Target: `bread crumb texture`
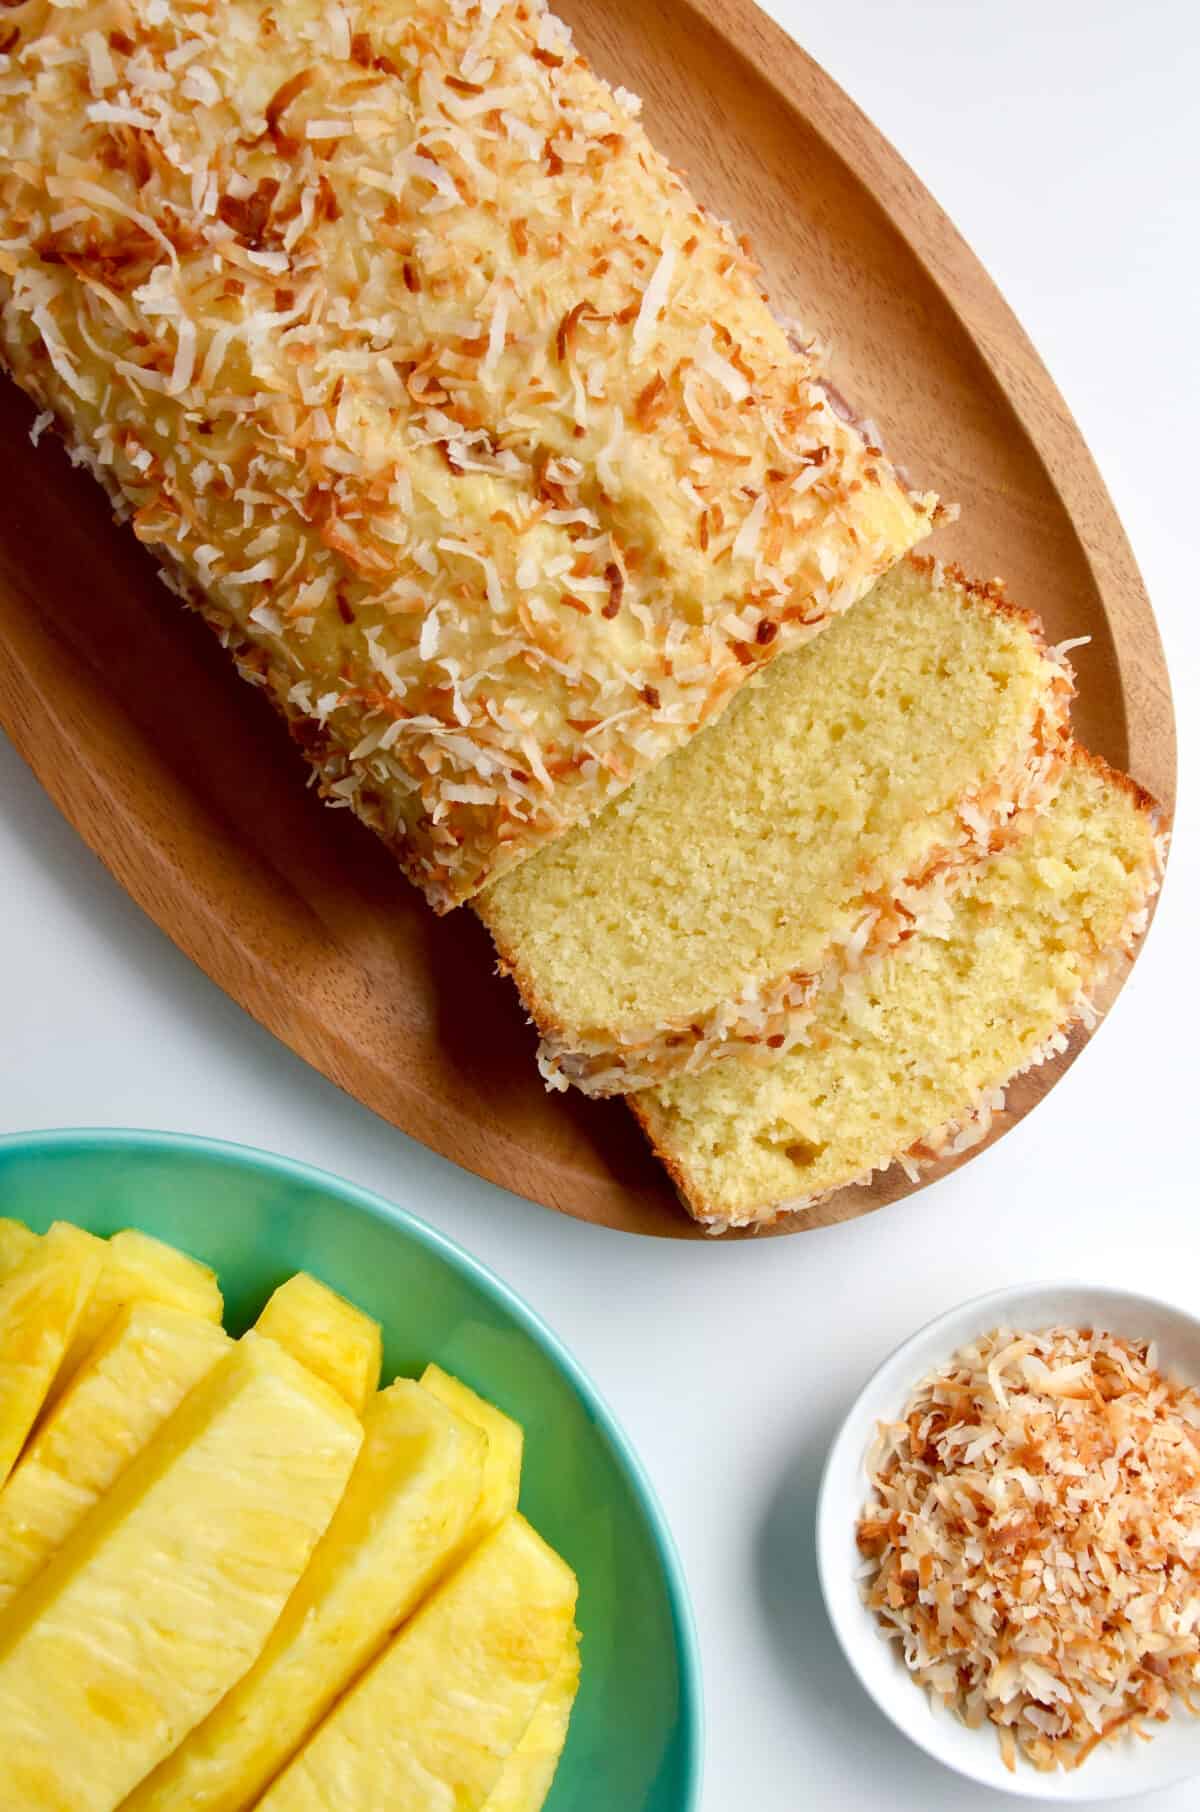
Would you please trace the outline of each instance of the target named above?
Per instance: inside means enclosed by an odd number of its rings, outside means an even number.
[[[974,587],[928,562],[909,560],[880,580],[868,597],[809,648],[790,654],[741,694],[722,719],[637,784],[590,825],[577,828],[484,892],[478,906],[541,1029],[545,1067],[595,1092],[628,1091],[658,1077],[754,1046],[768,1056],[799,1037],[819,987],[831,986],[916,929],[944,921],[952,886],[1048,796],[1060,769],[1071,687],[1068,669],[1043,643],[1038,623],[990,588]]]
[[[633,1097],[639,1117],[695,1216],[718,1225],[761,1222],[913,1154],[917,1162],[944,1149],[944,1130],[959,1131],[1017,1073],[1048,1054],[1118,950],[1141,930],[1160,867],[1155,809],[1134,785],[1082,751],[1074,751],[1054,800],[1026,839],[986,863],[959,898],[947,936],[915,938],[886,959],[857,988],[824,998],[806,1044],[766,1068],[739,1059]]]

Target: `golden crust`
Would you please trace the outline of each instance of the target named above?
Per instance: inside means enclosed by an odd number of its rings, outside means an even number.
[[[537,5],[479,4],[229,0],[213,15],[152,0],[88,0],[66,12],[32,0],[10,12],[18,37],[0,64],[0,356],[114,495],[135,528],[297,729],[327,793],[379,829],[437,908],[445,909],[594,811],[717,714],[750,673],[814,633],[930,527],[935,500],[909,497],[882,454],[831,402],[811,349],[793,347],[765,304],[754,265],[731,231],[707,216],[646,140],[631,99],[594,78],[561,25]]]
[[[1072,766],[1091,772],[1104,783],[1127,794],[1138,810],[1152,822],[1159,839],[1169,835],[1170,827],[1163,807],[1150,791],[1129,775],[1115,768],[1103,757],[1074,742],[1069,753]],[[1165,863],[1164,853],[1160,850],[1157,876],[1160,881]]]

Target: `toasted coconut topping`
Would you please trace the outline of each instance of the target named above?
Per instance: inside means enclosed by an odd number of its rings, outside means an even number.
[[[1200,1393],[1163,1376],[1152,1345],[1094,1330],[1057,1327],[1037,1334],[998,1329],[961,1350],[917,1386],[896,1423],[882,1423],[866,1463],[872,1493],[857,1527],[857,1542],[866,1562],[863,1595],[915,1678],[969,1726],[996,1725],[1005,1764],[1013,1770],[1019,1753],[1041,1770],[1078,1767],[1099,1744],[1167,1719],[1176,1697],[1194,1712],[1200,1683]]]
[[[0,355],[194,601],[297,729],[326,795],[378,827],[441,909],[600,806],[719,711],[749,674],[853,601],[933,520],[934,499],[913,497],[829,401],[812,351],[794,352],[761,297],[755,266],[731,231],[708,216],[648,142],[627,96],[594,78],[563,27],[539,4],[418,0],[398,11],[375,0],[169,9],[161,0],[85,0],[69,8],[21,8],[0,72]]]

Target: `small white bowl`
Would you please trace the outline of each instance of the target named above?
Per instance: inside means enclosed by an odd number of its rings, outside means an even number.
[[[864,1459],[878,1420],[897,1418],[915,1384],[968,1341],[1002,1325],[1031,1332],[1055,1325],[1100,1327],[1121,1336],[1156,1340],[1162,1369],[1180,1381],[1200,1385],[1200,1321],[1185,1310],[1156,1299],[1113,1288],[1067,1283],[1047,1283],[1008,1288],[978,1297],[933,1320],[904,1343],[877,1370],[852,1406],[831,1448],[821,1481],[816,1520],[817,1567],[828,1614],[847,1659],[865,1690],[901,1732],[938,1761],[972,1781],[1028,1799],[1066,1803],[1107,1800],[1151,1792],[1200,1775],[1200,1720],[1181,1705],[1148,1743],[1134,1740],[1099,1746],[1077,1771],[1042,1774],[1021,1758],[1014,1774],[1004,1768],[994,1726],[971,1730],[942,1708],[909,1676],[895,1642],[885,1640],[873,1614],[861,1603],[855,1528],[868,1491]]]

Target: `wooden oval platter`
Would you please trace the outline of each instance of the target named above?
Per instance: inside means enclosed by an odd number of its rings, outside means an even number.
[[[387,1120],[468,1169],[547,1206],[627,1232],[695,1236],[624,1106],[544,1093],[516,993],[493,976],[489,940],[468,910],[435,920],[367,832],[305,791],[299,758],[268,709],[235,675],[206,629],[179,609],[128,532],[113,527],[102,493],[53,446],[28,447],[29,408],[11,386],[0,387],[0,452],[7,488],[0,542],[0,721],[65,814],[139,904],[211,978],[296,1052]],[[1043,613],[1051,639],[1082,635],[1076,722],[1082,738],[1172,806],[1176,755],[1168,681],[1154,620],[1126,540],[1086,447],[1038,358],[990,280],[912,172],[823,72],[747,0],[566,0],[560,8],[598,69],[643,94],[650,132],[710,205],[750,233],[775,301],[831,344],[834,377],[879,422],[893,457],[963,510],[932,546],[980,576],[1005,575],[1013,595]],[[799,1229],[849,1219],[914,1190],[891,1172],[872,1187],[846,1190],[789,1224]],[[996,1132],[1028,1112],[1073,1059],[1080,1036],[1065,1055],[1016,1085]]]

